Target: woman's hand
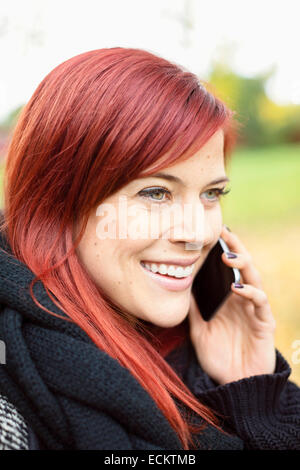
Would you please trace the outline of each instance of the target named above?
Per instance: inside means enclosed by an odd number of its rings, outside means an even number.
[[[253,265],[252,258],[237,236],[224,227],[221,236],[227,244],[231,252],[238,254],[237,258],[227,259],[225,253],[222,254],[222,261],[228,266],[240,269],[243,288],[235,288],[232,283],[232,292],[224,303],[209,322],[203,321],[193,295],[191,295],[191,303],[189,313],[190,335],[200,365],[209,376],[219,384],[224,384],[254,375],[275,373],[276,355],[274,342],[275,322],[266,294],[263,290],[262,283],[259,273]]]

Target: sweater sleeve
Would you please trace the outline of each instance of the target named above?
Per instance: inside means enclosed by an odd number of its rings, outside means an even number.
[[[291,372],[291,368],[280,352],[276,348],[276,368],[274,374],[268,374],[256,375],[223,385],[219,385],[210,378],[201,368],[198,362],[187,378],[189,387],[197,398],[216,412],[221,413],[229,430],[235,433],[244,441],[245,449],[253,449],[300,450],[300,389],[294,382],[287,380]]]

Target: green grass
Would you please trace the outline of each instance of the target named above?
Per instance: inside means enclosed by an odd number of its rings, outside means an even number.
[[[261,228],[284,224],[295,223],[300,216],[300,145],[287,145],[279,147],[241,150],[235,153],[227,169],[227,173],[231,181],[228,186],[231,190],[222,203],[224,222],[233,225],[253,226],[253,224]]]

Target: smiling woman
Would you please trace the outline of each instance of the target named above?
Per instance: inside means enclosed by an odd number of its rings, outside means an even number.
[[[106,294],[118,304],[119,308],[124,309],[135,319],[140,318],[162,327],[171,327],[180,324],[187,315],[190,303],[190,289],[195,275],[190,272],[185,276],[181,266],[193,266],[195,254],[185,250],[186,243],[198,244],[196,262],[193,268],[198,271],[208,253],[215,244],[222,229],[222,218],[218,196],[214,194],[223,189],[212,187],[218,180],[220,185],[229,178],[219,176],[225,173],[223,152],[224,142],[223,130],[216,132],[201,149],[188,159],[168,167],[168,177],[163,173],[166,187],[152,186],[158,178],[157,174],[152,176],[137,178],[105,199],[105,206],[116,208],[115,213],[121,215],[111,221],[116,228],[116,233],[124,232],[124,237],[118,239],[108,237],[99,241],[99,225],[102,221],[98,210],[92,211],[84,234],[78,246],[78,254],[90,275]],[[175,224],[170,216],[171,209],[182,205],[191,209],[189,213],[191,217],[184,223],[181,238],[177,229],[179,223],[178,216]],[[130,225],[131,220],[117,209],[120,196],[127,199],[127,214],[133,214],[134,226]],[[143,237],[137,237],[136,213],[138,214],[139,226],[148,229],[148,234],[143,231]],[[130,238],[119,226],[123,220],[130,233]],[[166,193],[169,198],[161,200],[152,196]],[[151,270],[147,269],[147,264],[156,264]],[[214,197],[209,197],[212,192]]]
[[[20,115],[6,159],[3,221],[1,230],[0,271],[0,337],[6,346],[6,365],[0,369],[0,394],[14,406],[30,449],[223,449],[297,447],[299,443],[300,390],[287,380],[290,372],[289,366],[273,345],[274,320],[257,272],[247,251],[236,235],[224,230],[219,199],[226,193],[226,166],[235,141],[236,125],[231,111],[193,74],[147,50],[118,48],[87,51],[60,64],[45,77]],[[232,287],[231,294],[210,323],[203,320],[192,293],[196,276],[221,235],[236,257],[221,259],[227,267],[240,269],[244,286]],[[111,211],[109,223],[117,237],[103,230],[104,209]],[[9,422],[14,433],[21,429],[15,418]],[[279,445],[276,440],[279,428],[284,431]],[[125,199],[128,211],[119,209]],[[188,217],[182,217],[184,207],[188,209]],[[6,439],[0,445],[12,448]],[[149,230],[139,236],[141,227]]]

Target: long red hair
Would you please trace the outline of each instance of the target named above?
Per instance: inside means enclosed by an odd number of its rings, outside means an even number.
[[[90,51],[76,56],[60,64],[44,78],[21,113],[13,133],[7,156],[4,180],[4,210],[5,222],[3,226],[14,255],[29,267],[36,277],[30,285],[30,292],[36,304],[48,312],[34,297],[33,286],[36,281],[42,281],[51,299],[68,316],[67,320],[77,323],[98,347],[125,366],[153,398],[178,435],[184,449],[195,446],[191,434],[200,432],[206,425],[193,426],[175,404],[174,398],[215,427],[221,429],[215,414],[197,400],[163,357],[175,345],[178,335],[168,337],[176,341],[168,346],[167,337],[161,336],[161,350],[155,334],[127,312],[119,311],[92,280],[78,259],[76,249],[84,230],[91,210],[159,160],[153,172],[170,165],[180,158],[187,158],[195,152],[221,127],[224,131],[224,153],[227,160],[235,140],[233,113],[196,76],[177,65],[144,50],[117,47]],[[82,219],[82,230],[74,240],[74,223]],[[160,160],[167,151],[169,157]],[[187,330],[182,328],[182,339]]]

